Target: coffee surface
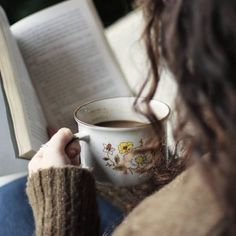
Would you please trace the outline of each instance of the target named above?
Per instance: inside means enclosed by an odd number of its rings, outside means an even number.
[[[141,126],[145,125],[146,123],[139,122],[130,120],[115,120],[113,121],[108,121],[100,122],[95,124],[96,126],[105,127],[122,128],[138,127]]]

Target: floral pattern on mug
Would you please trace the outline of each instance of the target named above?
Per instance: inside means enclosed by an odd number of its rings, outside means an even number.
[[[121,142],[118,147],[119,153],[121,154],[125,154],[129,153],[132,149],[134,145],[133,142]]]
[[[104,146],[104,150],[102,151],[108,154],[113,155],[113,153],[115,150],[116,149],[111,146],[113,145],[109,143],[107,144],[103,144]]]
[[[107,144],[103,144],[104,148],[103,152],[106,153],[102,160],[106,161],[106,166],[113,169],[117,171],[121,171],[125,174],[132,173],[130,174],[138,173],[136,174],[141,174],[145,172],[146,171],[151,169],[153,165],[153,159],[151,153],[145,152],[147,153],[142,153],[138,152],[138,148],[139,150],[143,145],[143,141],[141,138],[140,143],[140,145],[135,147],[133,142],[128,141],[124,142],[122,142],[119,144],[117,149],[112,146],[113,145],[109,143]],[[117,150],[117,152],[114,151]]]

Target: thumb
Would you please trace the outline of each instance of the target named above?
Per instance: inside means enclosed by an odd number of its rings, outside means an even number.
[[[66,128],[60,128],[57,133],[55,133],[49,141],[48,144],[49,147],[53,147],[53,148],[58,150],[61,151],[65,151],[65,148],[68,143],[72,140],[73,136],[73,135],[70,129]]]

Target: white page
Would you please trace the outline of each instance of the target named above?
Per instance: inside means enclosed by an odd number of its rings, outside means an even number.
[[[0,41],[1,55],[0,66],[3,79],[4,88],[7,96],[10,110],[12,114],[12,118],[16,137],[18,144],[22,142],[23,146],[19,144],[19,152],[21,153],[29,150],[28,149],[32,148],[36,150],[40,147],[41,143],[47,141],[46,122],[41,107],[31,83],[29,76],[22,58],[17,45],[9,29],[9,25],[2,9],[0,9]]]
[[[106,29],[106,36],[109,43],[117,59],[131,89],[136,93],[138,93],[144,82],[147,76],[147,71],[148,69],[146,52],[144,43],[142,39],[142,32],[144,28],[145,24],[141,10],[135,10],[119,20]]]
[[[71,127],[75,123],[73,119],[73,112],[76,107],[85,101],[98,98],[131,94],[121,72],[114,59],[108,46],[103,33],[103,29],[93,8],[90,1],[82,0],[71,0],[45,10],[23,20],[11,27],[12,31],[17,40],[31,76],[33,82],[39,95],[50,125],[56,127],[64,126]]]
[[[125,76],[130,88],[136,93],[138,93],[144,82],[146,80],[149,66],[144,41],[142,37],[143,32],[145,27],[145,22],[142,11],[141,9],[137,9],[121,19],[114,24],[109,27],[106,31],[106,36],[108,41]],[[172,108],[174,108],[175,97],[177,92],[177,87],[172,75],[164,65],[161,74],[161,79],[156,93],[155,98],[168,104]],[[148,92],[148,88],[144,91]]]

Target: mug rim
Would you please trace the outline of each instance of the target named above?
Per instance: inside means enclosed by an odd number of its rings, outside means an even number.
[[[146,128],[151,126],[151,123],[147,123],[139,126],[131,127],[110,127],[96,126],[95,124],[91,124],[80,120],[77,116],[77,112],[82,108],[92,103],[101,101],[105,100],[109,100],[123,98],[131,98],[136,99],[136,97],[132,96],[117,96],[115,97],[111,97],[95,99],[89,101],[85,103],[84,103],[76,108],[73,113],[74,114],[74,118],[77,123],[83,126],[88,127],[95,129],[101,130],[112,131],[123,131],[128,130],[126,131],[138,130]],[[164,105],[168,109],[168,113],[161,119],[159,121],[163,122],[168,119],[169,115],[170,117],[171,110],[168,104],[166,104],[166,103],[156,99],[152,99],[151,101],[154,101]],[[142,97],[141,97],[137,99],[142,99]]]

